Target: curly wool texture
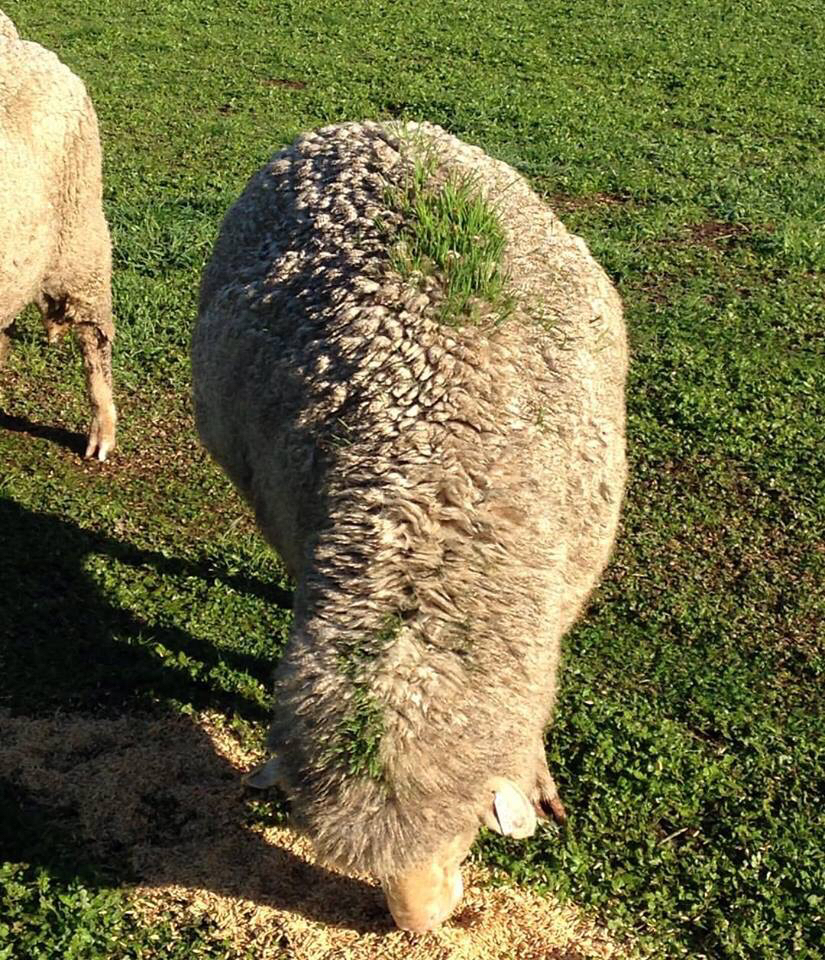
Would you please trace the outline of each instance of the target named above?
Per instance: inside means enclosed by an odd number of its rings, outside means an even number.
[[[627,355],[620,301],[603,271],[513,169],[432,126],[365,123],[327,127],[300,137],[260,169],[228,213],[202,280],[199,320],[193,340],[196,417],[203,442],[254,508],[260,528],[297,581],[294,624],[288,649],[277,669],[270,746],[279,757],[297,821],[309,832],[322,859],[388,877],[431,859],[451,838],[478,828],[492,776],[509,777],[530,795],[545,772],[542,732],[551,715],[561,636],[577,616],[611,552],[625,480],[623,400]],[[425,288],[393,273],[387,248],[388,190],[402,188],[421,146],[437,158],[437,177],[471,174],[483,196],[499,210],[516,309],[504,322],[444,326],[437,321],[438,281]],[[353,771],[345,737],[364,695],[378,709],[377,775]]]
[[[101,447],[102,458],[113,444],[115,413],[111,397],[111,343],[114,337],[111,296],[111,243],[102,205],[101,152],[97,119],[83,83],[54,54],[35,43],[21,40],[10,20],[0,12],[0,188],[4,193],[0,211],[0,362],[10,344],[5,331],[27,304],[36,303],[52,339],[72,325],[81,345],[94,417],[91,442]]]

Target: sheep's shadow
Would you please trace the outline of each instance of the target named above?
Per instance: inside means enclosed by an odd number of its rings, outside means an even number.
[[[149,566],[163,575],[193,577],[209,582],[217,578],[234,589],[259,596],[280,607],[291,607],[291,592],[246,575],[230,574],[205,561],[196,562],[165,556],[80,527],[51,514],[32,512],[11,501],[0,499],[0,580],[5,588],[0,613],[0,704],[18,712],[42,712],[47,709],[121,709],[151,699],[171,697],[202,706],[231,706],[253,719],[264,719],[265,711],[255,702],[221,690],[207,678],[211,669],[223,665],[250,673],[268,685],[275,660],[224,649],[218,651],[210,644],[178,628],[147,623],[106,599],[86,568],[89,559],[99,555],[135,568]],[[204,666],[201,679],[165,665],[152,652],[160,648],[198,658]]]
[[[41,718],[0,715],[0,843],[5,859],[45,864],[63,874],[88,875],[90,867],[110,883],[135,884],[143,891],[175,889],[176,900],[182,888],[196,898],[205,891],[292,913],[329,925],[364,932],[391,929],[378,888],[314,865],[305,847],[279,825],[280,815],[270,817],[251,805],[236,768],[219,754],[211,737],[193,719],[164,710],[151,713],[127,713],[116,719],[78,713]],[[275,837],[268,839],[262,831],[275,823]]]
[[[105,597],[84,566],[89,555],[102,553],[126,563],[153,564],[159,571],[214,578],[216,571],[144,551],[47,514],[34,513],[13,502],[0,499],[0,581],[5,585],[0,610],[0,793],[0,841],[5,855],[80,873],[94,867],[123,882],[204,889],[297,913],[328,924],[375,930],[388,925],[374,886],[321,869],[285,847],[269,844],[254,825],[260,816],[240,782],[238,770],[218,754],[211,739],[195,721],[168,710],[159,717],[151,703],[174,700],[202,707],[227,707],[250,719],[265,720],[266,712],[258,704],[167,665],[151,653],[156,645],[250,672],[267,682],[274,664],[248,655],[217,650],[176,627],[147,624]],[[277,603],[288,599],[288,593],[248,577],[226,577],[235,587],[257,593]]]
[[[0,410],[0,430],[24,434],[36,439],[44,439],[56,445],[66,449],[78,456],[83,456],[86,446],[86,438],[83,434],[60,427],[36,423],[24,417],[12,415]]]

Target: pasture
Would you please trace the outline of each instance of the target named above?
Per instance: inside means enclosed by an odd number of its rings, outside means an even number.
[[[21,35],[50,47],[86,82],[101,123],[106,211],[114,245],[115,394],[120,416],[118,450],[105,465],[81,460],[87,412],[80,359],[72,341],[49,349],[31,310],[17,324],[12,355],[0,374],[0,960],[303,957],[289,931],[264,931],[253,910],[271,894],[266,868],[293,879],[274,907],[331,928],[345,927],[355,911],[379,958],[383,919],[369,892],[306,868],[284,844],[284,809],[236,787],[236,768],[260,754],[268,711],[268,678],[290,627],[290,584],[231,487],[199,447],[192,424],[188,353],[199,275],[225,209],[264,160],[304,129],[340,120],[392,117],[429,120],[515,166],[587,243],[623,295],[632,353],[628,393],[630,481],[617,550],[585,617],[565,640],[561,694],[547,752],[572,822],[520,844],[485,835],[471,864],[510,896],[526,895],[577,910],[627,952],[671,958],[815,958],[825,950],[823,630],[825,223],[825,64],[821,55],[825,4],[653,0],[603,3],[350,0],[165,0],[161,3],[3,0]],[[199,910],[192,889],[254,904],[236,915],[206,898]],[[603,955],[585,934],[556,958]],[[260,939],[232,939],[233,930],[260,928]],[[134,888],[165,891],[141,901]]]

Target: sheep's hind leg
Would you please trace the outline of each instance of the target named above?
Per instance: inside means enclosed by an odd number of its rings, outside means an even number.
[[[0,329],[0,367],[3,366],[11,348],[11,340],[8,331],[8,327]]]
[[[46,332],[49,344],[54,345],[63,337],[72,323],[67,315],[67,302],[65,297],[59,298],[52,297],[45,293],[41,293],[36,302],[41,314],[41,318]]]
[[[88,393],[93,415],[89,432],[85,458],[96,456],[99,461],[105,461],[108,454],[115,446],[116,412],[112,396],[111,341],[96,324],[80,322],[73,327],[82,351]]]

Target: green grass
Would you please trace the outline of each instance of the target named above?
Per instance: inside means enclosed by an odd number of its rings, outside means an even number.
[[[401,217],[396,229],[387,228],[391,265],[404,279],[433,277],[437,280],[442,298],[438,310],[439,321],[454,326],[482,321],[492,315],[496,323],[506,318],[512,308],[512,301],[502,263],[506,240],[498,214],[483,198],[472,176],[448,176],[442,184],[434,180],[436,171],[434,163],[413,157],[412,168],[403,186],[387,190],[387,205]]]
[[[105,957],[114,960],[147,960],[160,956],[174,960],[228,960],[238,955],[220,940],[217,927],[208,918],[183,928],[161,924],[154,928],[146,926],[130,911],[116,891],[85,882],[75,876],[65,878],[51,871],[22,864],[7,863],[0,867],[0,958],[6,960],[78,960],[89,957]]]
[[[661,957],[814,958],[823,953],[823,551],[823,288],[825,200],[823,3],[665,2],[591,4],[423,0],[415,5],[317,0],[135,3],[113,0],[102,13],[76,0],[5,0],[22,33],[47,43],[86,80],[100,116],[106,163],[105,201],[115,243],[116,367],[122,428],[120,454],[107,466],[81,463],[76,454],[87,416],[79,359],[70,343],[48,351],[30,317],[20,325],[10,367],[0,375],[0,531],[0,705],[24,715],[140,709],[155,703],[220,708],[260,733],[265,726],[267,678],[288,630],[289,587],[227,483],[197,448],[189,411],[187,347],[201,266],[226,207],[268,155],[314,124],[367,117],[431,120],[517,167],[586,241],[617,284],[625,303],[633,356],[628,390],[631,479],[615,559],[586,617],[568,639],[550,758],[572,820],[567,833],[545,832],[524,845],[486,837],[478,854],[517,882],[556,890],[595,911],[619,933],[640,937]],[[0,822],[18,824],[4,842],[0,956],[176,956],[173,933],[137,922],[121,893],[132,878],[95,862],[77,841],[55,852],[50,827],[72,812],[30,812],[28,804],[4,793]],[[207,927],[185,934],[205,956],[224,956]]]

